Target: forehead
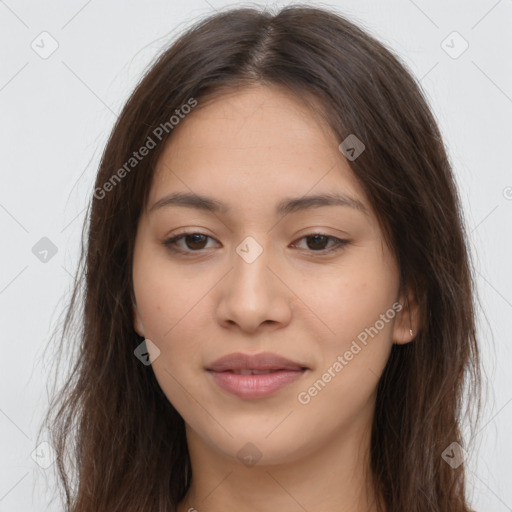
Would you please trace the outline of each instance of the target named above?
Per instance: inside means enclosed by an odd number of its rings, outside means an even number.
[[[315,153],[325,153],[326,148],[336,143],[334,136],[319,114],[281,88],[262,86],[254,86],[223,93],[220,97],[210,99],[203,104],[199,99],[198,106],[178,126],[173,132],[165,151],[169,155],[178,155],[201,149],[201,156],[207,156],[206,152],[213,154],[229,153],[230,159],[240,160],[247,151],[257,160],[255,164],[266,159],[274,159],[279,152],[283,159],[311,153],[311,149],[316,149]],[[248,159],[244,159],[249,166]]]
[[[230,198],[229,203],[239,200],[241,205],[249,201],[253,204],[278,203],[280,198],[324,192],[341,192],[356,197],[370,209],[364,193],[348,163],[338,148],[339,142],[320,114],[281,88],[256,86],[230,92],[197,106],[174,130],[158,162],[148,203],[152,204],[165,193],[180,191]]]

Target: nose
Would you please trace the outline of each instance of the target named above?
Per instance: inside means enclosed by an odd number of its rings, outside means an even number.
[[[220,325],[227,328],[237,327],[244,332],[252,334],[263,329],[274,330],[285,326],[291,321],[293,292],[285,285],[286,280],[279,270],[277,262],[271,258],[271,250],[267,248],[254,252],[257,248],[253,242],[248,245],[241,244],[233,255],[232,260],[232,269],[220,283],[220,293],[216,311],[216,318]]]

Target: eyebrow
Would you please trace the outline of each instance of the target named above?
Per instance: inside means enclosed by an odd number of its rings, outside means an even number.
[[[368,215],[368,210],[364,204],[360,201],[343,193],[331,193],[329,194],[308,195],[302,197],[285,199],[278,203],[275,210],[276,215],[285,215],[313,208],[329,206],[343,206],[352,208]],[[161,208],[171,206],[177,206],[193,208],[214,213],[222,213],[226,214],[231,210],[227,205],[215,199],[196,194],[177,192],[168,195],[160,199],[153,204],[149,210],[150,213]]]

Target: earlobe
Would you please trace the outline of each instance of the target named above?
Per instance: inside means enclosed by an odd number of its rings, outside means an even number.
[[[420,328],[419,321],[419,306],[415,296],[411,292],[405,298],[402,296],[399,301],[402,307],[400,311],[397,313],[393,330],[393,344],[405,344],[413,341],[416,337]]]
[[[144,334],[144,330],[139,312],[136,304],[133,304],[132,308],[133,312],[133,323],[134,329],[141,337],[145,337]]]

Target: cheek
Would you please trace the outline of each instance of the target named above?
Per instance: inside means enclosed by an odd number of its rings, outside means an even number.
[[[193,385],[198,371],[202,370],[201,347],[208,340],[204,333],[211,331],[212,313],[206,310],[208,301],[205,295],[213,285],[208,279],[186,276],[176,265],[170,265],[168,259],[145,248],[134,259],[134,269],[133,273],[134,289],[138,307],[144,326],[144,335],[158,347],[159,354],[152,364],[153,371],[163,391],[173,404],[182,400],[181,382],[188,389]]]
[[[198,318],[204,319],[208,317],[200,298],[205,294],[204,286],[199,284],[197,288],[185,286],[191,282],[182,283],[183,278],[160,265],[153,260],[154,264],[138,268],[134,275],[134,286],[139,310],[144,323],[145,337],[153,342],[159,349],[158,357],[154,359],[151,366],[160,387],[169,401],[186,420],[200,416],[201,410],[195,411],[190,396],[200,396],[200,389],[195,389],[198,384],[197,373],[201,366],[201,339],[204,339],[205,328],[198,323]]]
[[[322,319],[329,327],[330,331],[322,337],[317,337],[319,363],[311,377],[300,391],[301,395],[296,398],[311,417],[323,419],[313,422],[313,430],[324,428],[320,423],[333,425],[340,420],[350,422],[361,412],[362,408],[372,408],[377,384],[387,362],[392,346],[392,334],[396,313],[392,306],[396,299],[396,276],[393,272],[393,268],[385,265],[374,258],[365,258],[336,280],[332,281],[327,293],[322,296],[309,295],[313,301],[312,306],[323,314]]]
[[[144,322],[145,336],[155,343],[160,350],[161,360],[165,360],[167,366],[174,370],[178,368],[181,373],[192,366],[193,361],[197,367],[196,360],[200,354],[201,340],[205,341],[205,334],[208,330],[204,324],[206,318],[210,318],[199,298],[205,293],[192,294],[188,298],[182,294],[170,293],[164,282],[160,281],[161,288],[153,288],[153,292],[148,295],[142,294],[139,308]],[[174,289],[177,282],[174,281]]]
[[[189,321],[190,313],[198,307],[200,300],[208,288],[204,280],[195,279],[185,276],[178,266],[170,264],[167,259],[155,250],[143,249],[134,258],[133,278],[135,295],[137,299],[137,304],[144,324],[146,337],[157,342],[162,350],[176,337],[176,333]]]
[[[324,325],[321,335],[322,340],[340,349],[358,337],[364,338],[364,333],[377,323],[380,339],[391,337],[394,314],[392,307],[398,296],[398,270],[390,257],[374,247],[369,247],[364,251],[358,251],[357,256],[347,258],[341,266],[325,279],[303,281],[299,292],[301,296],[307,297],[307,304]],[[383,323],[380,315],[386,315]]]

